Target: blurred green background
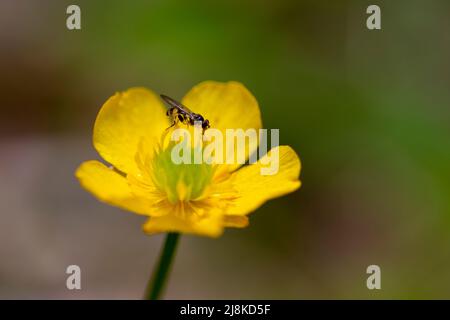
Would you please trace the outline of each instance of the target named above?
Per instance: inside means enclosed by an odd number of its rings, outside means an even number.
[[[270,202],[252,214],[249,229],[228,231],[218,240],[188,236],[183,236],[166,294],[167,298],[203,299],[260,298],[274,299],[347,298],[450,298],[450,36],[450,4],[447,0],[421,1],[258,1],[23,1],[3,0],[0,4],[0,71],[1,108],[0,125],[0,298],[140,298],[162,243],[162,236],[148,237],[140,231],[143,218],[103,204],[81,189],[72,174],[80,162],[98,157],[91,144],[92,124],[101,105],[114,92],[141,85],[180,99],[192,86],[204,80],[236,80],[245,84],[259,101],[265,128],[280,128],[280,143],[292,145],[302,159],[302,188],[293,194]],[[67,265],[78,264],[82,271],[82,291],[68,291],[65,286]],[[382,30],[372,32],[366,28],[366,7],[372,3],[381,6]],[[373,263],[382,267],[382,291],[366,289],[366,268]],[[82,30],[66,30],[66,6],[77,3],[81,8]]]

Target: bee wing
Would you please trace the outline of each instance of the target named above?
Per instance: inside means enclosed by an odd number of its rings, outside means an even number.
[[[165,95],[161,94],[160,97],[168,104],[172,107],[174,107],[178,109],[178,110],[182,112],[190,115],[194,115],[196,113],[193,113],[190,109],[179,102]]]

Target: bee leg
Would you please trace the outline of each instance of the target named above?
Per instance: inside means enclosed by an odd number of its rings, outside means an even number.
[[[167,131],[168,130],[177,124],[177,121],[173,121],[172,126],[171,124],[168,128],[164,129]]]

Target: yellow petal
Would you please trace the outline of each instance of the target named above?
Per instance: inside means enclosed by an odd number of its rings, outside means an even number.
[[[212,81],[206,81],[197,85],[190,90],[181,102],[193,111],[201,114],[206,117],[214,128],[222,129],[233,128],[244,128],[242,129],[253,128],[258,129],[262,127],[260,111],[257,101],[247,88],[239,82],[232,81],[224,83]]]
[[[255,129],[258,137],[258,130],[262,127],[262,123],[260,111],[258,104],[255,98],[245,86],[238,82],[231,81],[225,83],[210,81],[205,81],[192,88],[183,99],[182,103],[192,110],[193,112],[201,114],[204,118],[209,120],[211,127],[222,131],[225,138],[225,129],[242,129],[245,131],[248,129]],[[239,163],[228,167],[230,171],[240,166]],[[229,155],[233,150],[224,150],[224,156]],[[256,149],[256,146],[252,148],[247,148],[250,153]],[[248,159],[248,151],[245,158]]]
[[[132,88],[124,92],[117,93],[106,101],[97,116],[94,127],[93,140],[94,146],[101,156],[107,161],[125,173],[136,172],[135,155],[137,151],[139,142],[145,139],[155,142],[169,125],[168,119],[165,114],[165,108],[157,95],[150,91],[144,88]]]
[[[288,146],[280,146],[273,149],[264,157],[254,164],[243,167],[232,174],[231,178],[233,181],[234,187],[238,194],[237,198],[233,200],[232,204],[227,210],[227,214],[234,215],[245,215],[256,209],[269,200],[292,192],[300,187],[299,175],[301,166],[299,158],[293,149]],[[261,175],[261,168],[267,168],[267,165],[262,164],[272,153],[279,151],[279,166],[278,173],[271,175]]]
[[[142,226],[145,233],[152,234],[166,232],[178,232],[213,237],[219,237],[223,232],[223,226],[222,219],[224,218],[219,215],[212,215],[199,220],[185,219],[177,216],[172,213],[159,217],[152,217]]]
[[[147,200],[137,197],[132,193],[126,178],[121,175],[111,168],[107,167],[99,161],[92,160],[82,163],[78,168],[75,174],[82,186],[100,200],[107,203],[135,213],[147,215],[148,209],[148,205]]]
[[[247,216],[230,215],[226,215],[224,218],[224,225],[227,227],[243,228],[248,226],[249,224],[249,220]]]

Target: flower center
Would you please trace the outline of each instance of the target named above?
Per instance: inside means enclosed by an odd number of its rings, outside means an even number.
[[[181,163],[177,164],[172,161],[171,153],[173,146],[169,146],[163,150],[158,150],[155,155],[152,161],[152,176],[154,184],[163,192],[166,193],[168,200],[172,203],[176,203],[180,201],[184,201],[195,200],[201,197],[205,189],[211,182],[214,172],[214,166],[205,163],[197,164],[194,163],[194,149],[191,150],[191,154],[192,160],[190,164]]]

